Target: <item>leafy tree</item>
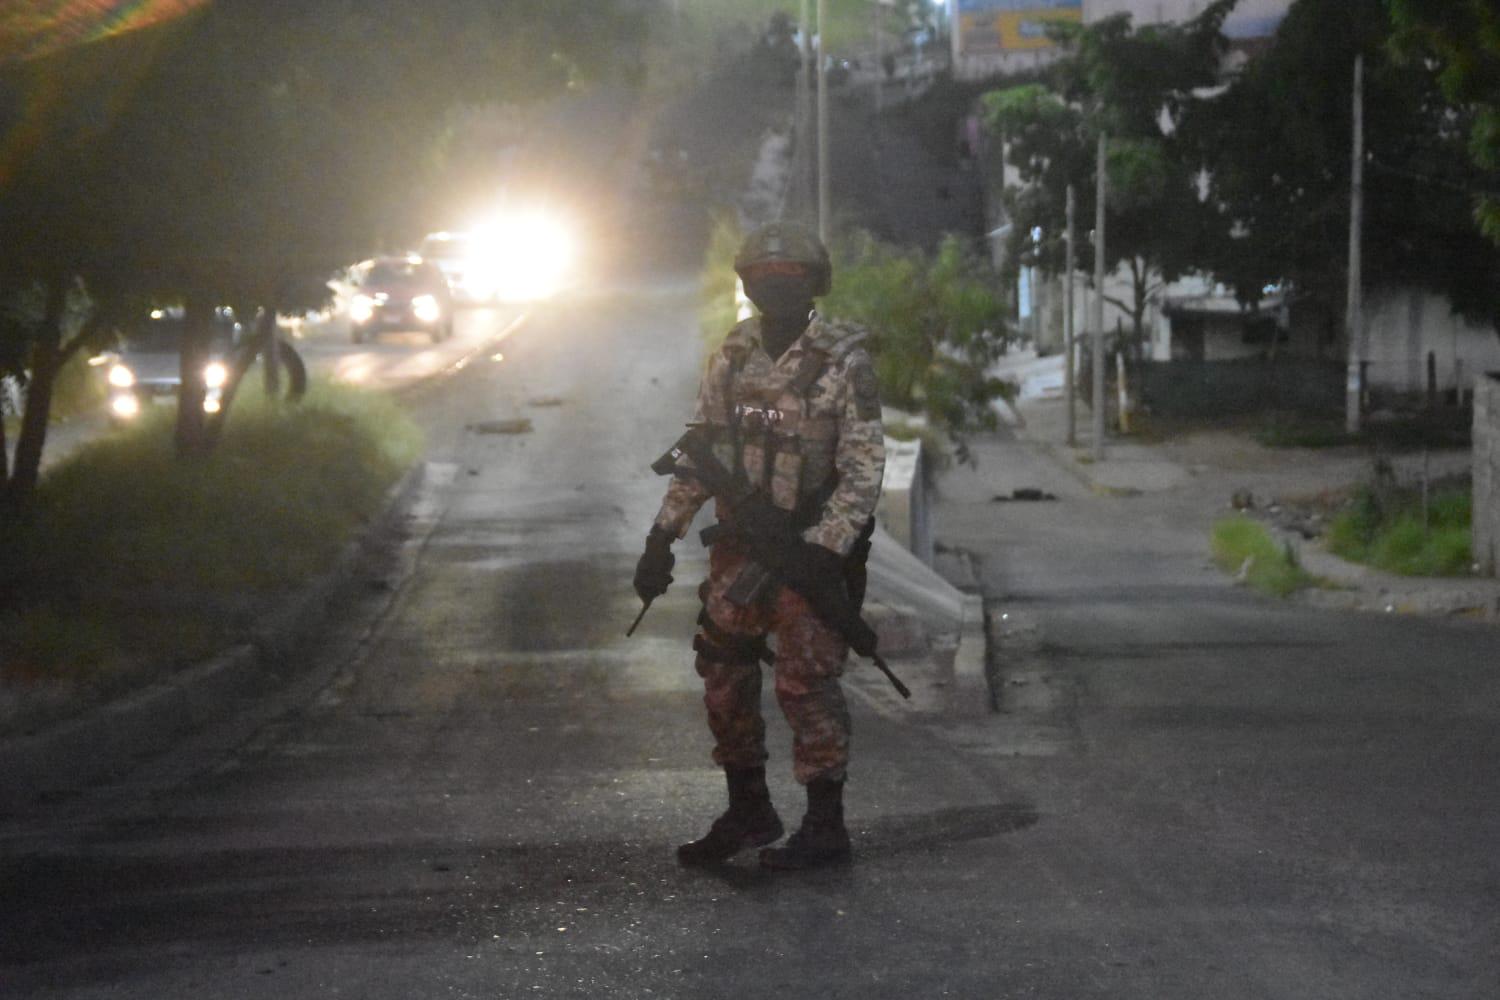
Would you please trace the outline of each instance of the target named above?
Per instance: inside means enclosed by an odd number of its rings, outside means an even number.
[[[1389,0],[1395,28],[1394,50],[1405,57],[1437,59],[1439,83],[1448,99],[1469,113],[1469,150],[1475,164],[1489,175],[1487,191],[1477,194],[1477,216],[1487,236],[1500,243],[1500,193],[1495,193],[1500,166],[1500,9],[1490,0]]]
[[[1009,342],[1005,301],[996,291],[986,264],[969,251],[958,237],[948,236],[933,255],[887,245],[862,234],[836,256],[834,288],[819,307],[828,315],[861,323],[872,332],[871,348],[884,400],[895,407],[926,414],[937,426],[959,437],[967,432],[994,427],[995,417],[989,404],[1003,392],[1003,385],[985,373]]]
[[[8,239],[3,286],[18,292],[39,288],[44,307],[27,322],[4,326],[2,357],[24,357],[32,385],[7,495],[23,501],[34,485],[45,433],[51,380],[67,355],[83,349],[147,301],[183,303],[187,319],[178,432],[179,452],[199,455],[212,445],[214,429],[203,424],[201,374],[213,307],[233,303],[247,316],[315,305],[327,274],[376,248],[400,246],[421,230],[422,194],[444,162],[450,107],[463,102],[536,99],[582,82],[640,39],[640,25],[613,3],[457,0],[372,5],[346,0],[315,4],[222,0],[166,25],[3,65],[10,53],[0,52],[0,119],[18,139],[0,150],[0,230]],[[84,319],[67,327],[75,309]]]
[[[1221,96],[1190,105],[1181,130],[1204,162],[1222,236],[1210,245],[1204,265],[1248,302],[1256,301],[1267,286],[1283,286],[1304,306],[1325,315],[1328,328],[1336,330],[1346,291],[1353,60],[1358,53],[1365,56],[1365,126],[1367,150],[1364,273],[1367,286],[1411,285],[1448,296],[1459,313],[1476,321],[1500,322],[1500,278],[1496,252],[1472,226],[1471,193],[1482,183],[1462,152],[1468,113],[1449,105],[1426,66],[1392,60],[1387,44],[1391,29],[1383,0],[1298,0],[1279,29],[1271,49],[1256,58]]]
[[[1146,312],[1164,285],[1192,267],[1209,218],[1197,191],[1198,162],[1176,134],[1195,90],[1215,83],[1227,44],[1221,28],[1235,0],[1219,0],[1193,19],[1180,24],[1134,26],[1126,13],[1085,26],[1061,25],[1055,30],[1070,52],[1057,63],[1050,86],[1032,84],[991,92],[982,100],[989,129],[1006,135],[1010,163],[1019,169],[1024,186],[1006,193],[1011,226],[1007,259],[1013,269],[1023,260],[1054,273],[1062,268],[1060,234],[1065,223],[1065,192],[1070,183],[1076,189],[1079,220],[1093,218],[1097,137],[1101,128],[1109,134],[1106,266],[1111,273],[1123,266],[1130,271],[1132,294],[1128,300],[1108,299],[1129,314],[1137,343],[1142,338]],[[1080,266],[1089,270],[1093,247],[1081,241]],[[1033,247],[1031,234],[1038,227],[1050,238]]]

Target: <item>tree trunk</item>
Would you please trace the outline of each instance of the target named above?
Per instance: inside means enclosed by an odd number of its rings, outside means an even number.
[[[14,510],[28,503],[37,485],[49,421],[55,380],[65,358],[61,348],[61,341],[67,289],[65,281],[57,280],[49,285],[46,306],[39,337],[32,351],[31,372],[12,473],[5,491],[5,504]]]
[[[5,422],[6,412],[6,391],[4,379],[0,377],[0,499],[3,499],[7,490],[10,478],[9,445]]]
[[[180,360],[181,385],[179,389],[175,444],[178,458],[193,459],[206,456],[212,447],[205,422],[204,403],[206,392],[203,369],[209,363],[214,306],[199,293],[187,297],[184,307],[184,326]]]
[[[230,410],[239,390],[257,357],[261,357],[264,364],[269,364],[268,340],[275,338],[275,314],[266,310],[262,310],[251,333],[242,340],[228,360],[229,372],[228,379],[222,391],[219,411],[206,419],[207,447],[211,450],[218,445]],[[267,391],[269,396],[271,379],[267,377]]]
[[[1144,317],[1149,304],[1149,269],[1138,259],[1133,259],[1131,264],[1133,283],[1134,301],[1131,313],[1133,332],[1133,341],[1132,350],[1127,354],[1138,363],[1144,360],[1145,333],[1144,328]]]
[[[282,395],[281,378],[281,360],[277,333],[276,312],[273,307],[267,306],[262,308],[257,320],[256,338],[260,343],[260,350],[262,359],[265,394],[273,404],[279,401]]]

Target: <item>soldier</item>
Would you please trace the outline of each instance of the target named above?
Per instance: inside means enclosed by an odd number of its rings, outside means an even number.
[[[749,847],[765,847],[780,838],[784,829],[766,790],[760,659],[769,659],[766,637],[774,639],[774,685],[778,702],[793,732],[794,776],[807,790],[807,811],[801,826],[782,847],[761,850],[760,863],[775,869],[800,869],[844,861],[851,852],[841,804],[851,737],[849,715],[839,680],[848,651],[845,636],[817,615],[802,594],[818,587],[844,588],[856,607],[863,598],[865,565],[885,460],[877,378],[860,329],[816,315],[812,300],[829,292],[832,265],[818,238],[802,226],[775,222],[751,233],[736,256],[735,268],[759,314],[737,325],[707,365],[691,426],[706,434],[719,461],[801,535],[794,563],[777,570],[798,587],[774,585],[754,600],[737,599],[732,587],[750,562],[745,513],[718,496],[709,575],[699,590],[704,606],[694,644],[714,746],[713,759],[726,773],[730,804],[704,837],[678,847],[682,865],[716,864]],[[672,480],[635,572],[634,589],[647,602],[663,593],[672,580],[672,542],[683,536],[711,492],[700,479],[680,472]]]

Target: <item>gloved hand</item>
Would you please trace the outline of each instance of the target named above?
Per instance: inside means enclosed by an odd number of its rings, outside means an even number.
[[[754,493],[742,499],[736,506],[733,517],[735,528],[749,537],[766,541],[786,538],[792,534],[790,514],[774,505],[769,498],[759,493]]]
[[[642,601],[649,603],[665,592],[673,581],[671,574],[676,560],[670,549],[675,537],[672,533],[654,525],[648,535],[644,551],[638,562],[633,581],[634,589]]]
[[[783,578],[797,590],[804,593],[815,592],[827,593],[835,590],[842,595],[845,584],[844,567],[844,558],[831,550],[817,544],[803,543],[795,548],[793,555],[786,565],[778,568]]]

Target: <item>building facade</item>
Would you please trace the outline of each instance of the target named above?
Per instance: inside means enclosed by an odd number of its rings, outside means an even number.
[[[1208,0],[946,0],[955,75],[965,79],[978,79],[999,73],[1016,72],[1041,66],[1055,58],[1058,51],[1046,33],[1049,24],[1057,22],[1090,23],[1127,12],[1137,24],[1176,22],[1193,18],[1205,8]],[[1271,36],[1293,0],[1241,0],[1225,26],[1227,36],[1247,46]]]

